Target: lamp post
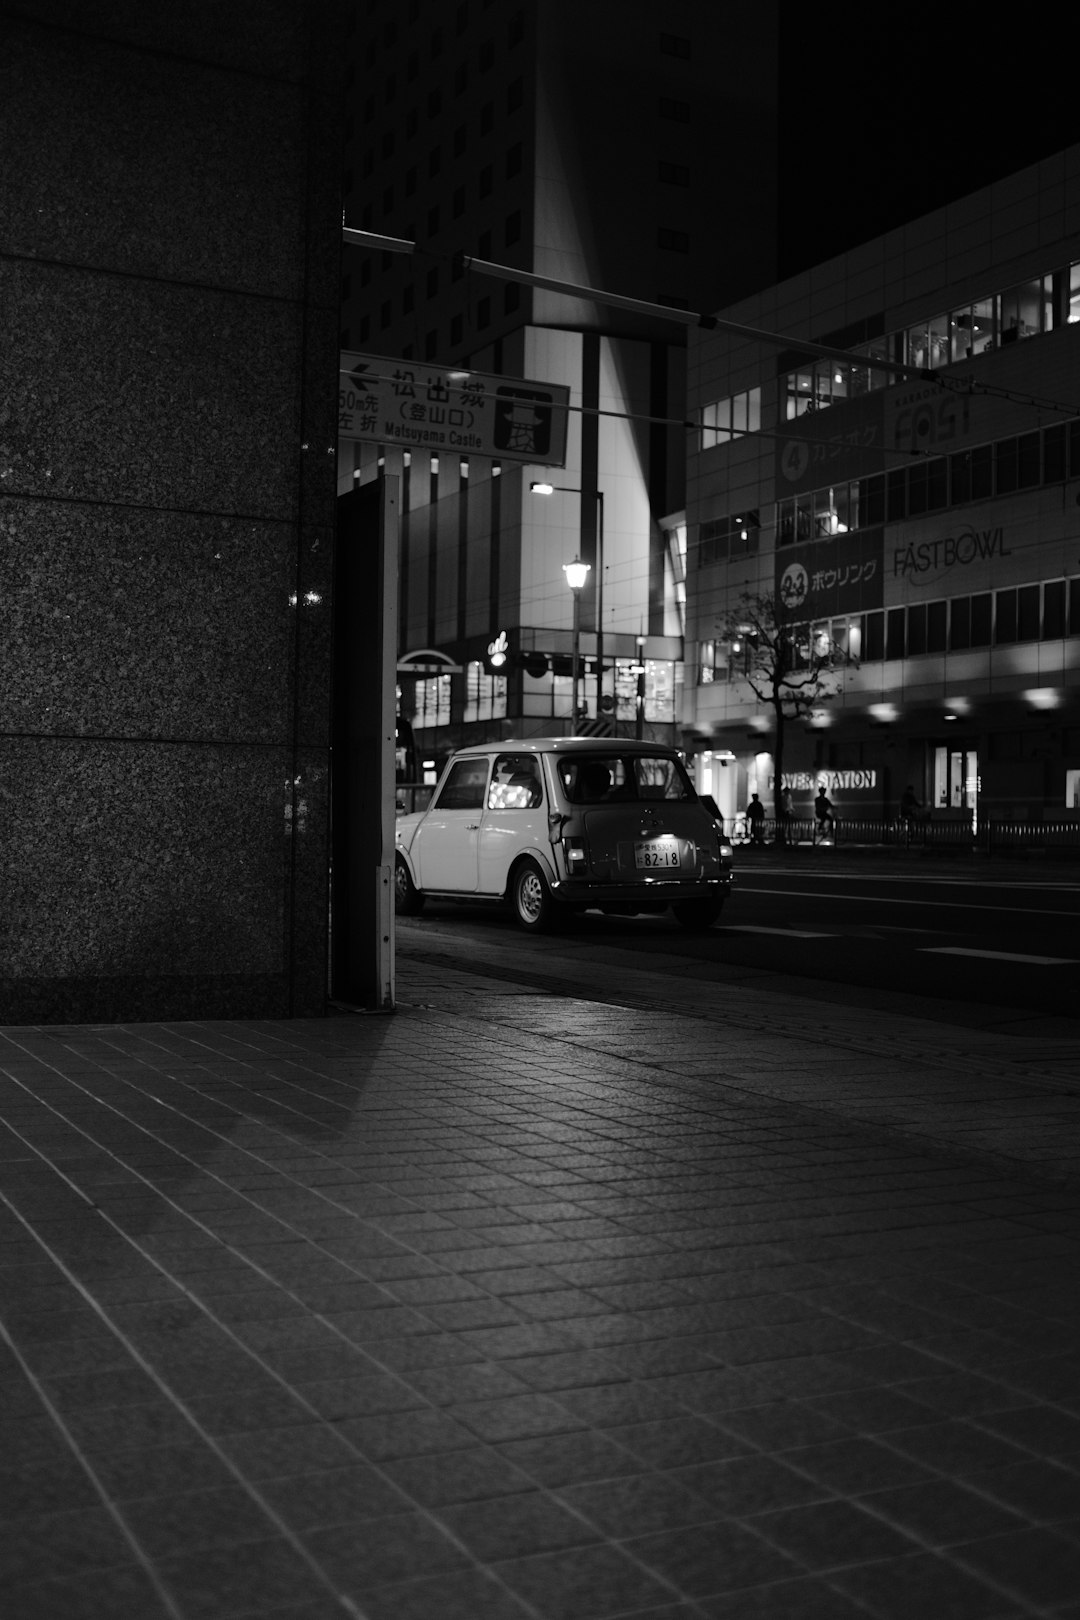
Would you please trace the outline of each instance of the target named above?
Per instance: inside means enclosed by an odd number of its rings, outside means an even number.
[[[603,690],[603,586],[604,498],[602,490],[597,490],[596,569],[595,620],[596,650],[596,706],[597,719],[601,714],[601,701]],[[586,493],[580,488],[571,486],[559,486],[543,481],[535,481],[530,484],[531,493],[542,495],[550,495],[557,492],[580,494]]]
[[[579,674],[580,664],[580,594],[590,571],[590,565],[577,558],[562,567],[573,596],[572,688],[572,705],[570,735],[575,735],[578,716]]]

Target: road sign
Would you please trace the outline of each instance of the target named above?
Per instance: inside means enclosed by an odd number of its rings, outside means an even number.
[[[392,445],[560,467],[565,466],[569,387],[398,359],[343,351],[340,356],[338,434],[340,439]]]

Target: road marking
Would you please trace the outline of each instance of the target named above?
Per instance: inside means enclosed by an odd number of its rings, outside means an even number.
[[[815,931],[805,931],[789,928],[776,928],[763,926],[745,925],[735,925],[722,930],[728,933],[748,933],[774,935],[790,938],[816,939],[834,938],[834,934]]]
[[[976,911],[999,911],[1014,915],[1030,915],[1054,917],[1060,919],[1072,917],[1074,913],[1068,910],[1024,906],[982,905],[972,902],[967,898],[944,901],[917,896],[911,898],[872,894],[841,893],[812,889],[791,889],[769,888],[747,882],[744,892],[755,895],[769,895],[806,900],[832,899],[878,905],[917,906],[950,909],[967,906]],[[885,881],[923,882],[923,879],[886,879]]]
[[[920,947],[921,951],[926,954],[948,954],[1039,965],[1075,965],[1075,959],[1050,956],[1000,952],[962,947]]]

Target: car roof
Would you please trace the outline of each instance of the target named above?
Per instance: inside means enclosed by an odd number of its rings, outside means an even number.
[[[496,753],[584,753],[617,756],[637,755],[679,757],[677,749],[669,745],[615,737],[555,736],[523,739],[509,739],[469,745],[454,751],[453,757],[490,755]]]

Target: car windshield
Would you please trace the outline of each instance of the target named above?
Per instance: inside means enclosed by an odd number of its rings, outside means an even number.
[[[688,801],[694,798],[694,791],[680,762],[668,755],[598,755],[561,756],[558,761],[558,771],[562,788],[567,800],[574,804],[607,803],[648,800]]]

